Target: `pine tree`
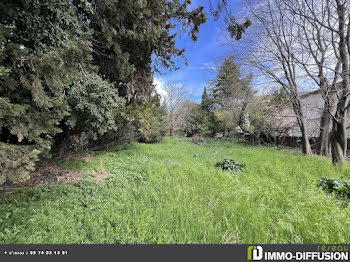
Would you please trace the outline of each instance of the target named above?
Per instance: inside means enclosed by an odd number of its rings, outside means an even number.
[[[207,111],[209,111],[210,107],[210,100],[207,92],[207,88],[205,86],[202,94],[201,106],[202,110]]]
[[[235,62],[234,57],[230,56],[225,59],[219,69],[217,76],[212,82],[212,86],[211,91],[212,95],[212,99],[214,106],[217,110],[217,114],[220,118],[220,121],[223,128],[224,135],[234,131],[237,125],[244,131],[248,132],[247,113],[246,113],[248,104],[254,93],[251,84],[252,75],[242,76],[239,67]],[[232,120],[236,118],[236,122]]]
[[[235,98],[242,98],[243,89],[241,76],[239,68],[234,61],[234,57],[229,57],[224,60],[222,65],[220,66],[218,74],[213,82],[213,86],[211,90],[213,98],[213,101],[221,106],[223,106],[228,102]]]
[[[200,118],[199,116],[200,130],[201,134],[207,136],[214,136],[217,131],[217,120],[214,113],[211,109],[211,106],[212,102],[207,92],[207,88],[205,86],[202,94],[202,98],[200,108]]]

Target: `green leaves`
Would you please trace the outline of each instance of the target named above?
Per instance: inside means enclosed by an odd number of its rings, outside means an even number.
[[[227,158],[222,161],[218,162],[217,161],[216,167],[220,167],[223,171],[228,171],[234,174],[242,172],[244,172],[244,164],[240,163],[239,161],[235,161],[229,158]]]
[[[0,167],[8,171],[9,161],[22,161],[23,166],[30,162],[30,168],[23,169],[23,177],[27,177],[39,157],[50,157],[54,148],[62,157],[66,149],[75,143],[80,145],[84,139],[84,145],[102,141],[105,136],[118,137],[122,129],[131,125],[125,118],[125,103],[138,105],[131,115],[142,140],[146,142],[158,142],[165,135],[165,109],[152,97],[153,87],[152,56],[160,59],[162,65],[169,67],[174,66],[173,57],[183,56],[183,51],[176,47],[176,33],[172,33],[177,21],[184,26],[183,31],[189,31],[195,40],[200,26],[206,19],[203,8],[188,10],[189,2],[160,0],[152,1],[140,0],[136,1],[130,0],[79,0],[75,1],[61,0],[44,1],[34,0],[5,0],[0,3],[0,65],[0,143],[11,145],[17,156],[10,160],[1,158]],[[21,156],[27,146],[32,146],[37,150],[28,161]],[[7,171],[6,178],[17,172]]]
[[[343,200],[348,201],[350,201],[350,183],[349,181],[345,181],[331,177],[330,178],[326,177],[322,177],[320,180],[318,185],[325,191],[329,193],[334,193]]]
[[[100,1],[94,0],[79,0],[73,1],[79,13],[79,17],[84,17],[89,23],[89,27],[93,32],[93,44],[95,65],[98,65],[100,73],[111,82],[121,82],[126,84],[141,75],[148,74],[143,80],[148,79],[137,84],[143,85],[141,89],[134,85],[117,85],[119,94],[125,97],[133,90],[137,89],[137,94],[132,94],[131,103],[143,92],[147,94],[152,88],[152,83],[145,83],[153,77],[149,74],[153,71],[158,71],[160,67],[175,69],[175,57],[185,58],[183,49],[178,49],[176,45],[176,34],[173,30],[178,23],[177,31],[181,30],[190,33],[193,39],[196,40],[199,30],[200,25],[206,22],[206,16],[202,7],[194,10],[188,10],[189,3],[178,1],[156,0],[157,1],[111,0]],[[84,7],[85,2],[89,2],[95,8],[94,12]]]
[[[165,135],[167,130],[166,113],[166,108],[160,104],[160,99],[158,95],[154,96],[150,101],[142,105],[139,105],[135,103],[131,105],[127,108],[129,119],[131,120],[137,131],[138,137],[139,142],[151,143],[160,142]]]
[[[77,129],[81,132],[86,132],[89,138],[96,140],[99,137],[112,130],[117,131],[118,127],[118,116],[120,116],[125,104],[125,99],[119,97],[117,92],[112,85],[94,73],[80,73],[75,77],[74,77],[70,88],[67,93],[67,99],[69,106],[69,112],[70,114],[67,118],[65,123],[69,126],[70,129]]]
[[[53,142],[57,134],[62,132],[62,120],[68,113],[68,107],[66,99],[66,94],[72,79],[83,66],[91,61],[91,49],[85,40],[89,32],[83,32],[84,22],[78,20],[75,12],[75,8],[71,1],[62,0],[44,1],[31,0],[27,1],[11,1],[5,0],[0,3],[0,10],[6,10],[5,15],[0,17],[0,60],[1,64],[0,73],[0,164],[1,182],[11,181],[9,182],[23,181],[29,178],[29,173],[34,170],[35,164],[40,157],[49,157]]]

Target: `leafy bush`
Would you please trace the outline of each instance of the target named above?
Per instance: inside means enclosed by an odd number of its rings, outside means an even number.
[[[334,178],[322,177],[320,180],[319,185],[322,189],[329,193],[334,193],[339,196],[345,200],[350,200],[350,181],[343,181],[339,179]]]
[[[62,132],[55,137],[56,143],[55,149],[59,151],[57,156],[62,157],[70,151],[78,152],[83,151],[102,142],[101,138],[107,135],[115,137],[119,135],[120,129],[124,123],[122,114],[125,108],[125,99],[119,96],[112,84],[105,80],[95,73],[87,72],[80,72],[73,77],[66,93],[67,110],[66,115],[61,124]]]
[[[223,171],[228,171],[234,174],[236,174],[234,173],[244,172],[244,165],[238,161],[235,161],[229,158],[225,159],[223,161],[217,162],[216,167],[221,167]]]
[[[119,116],[124,108],[126,100],[118,96],[118,93],[113,86],[113,85],[102,79],[101,77],[94,73],[84,73],[84,72],[77,75],[67,93],[67,98],[69,105],[69,112],[70,114],[65,124],[69,126],[72,129],[77,129],[81,132],[86,132],[88,138],[95,140],[109,131],[117,131],[118,129],[117,116]]]
[[[154,95],[147,103],[141,105],[134,103],[128,107],[128,112],[129,118],[135,127],[137,131],[138,142],[151,143],[155,143],[160,142],[165,135],[167,131],[166,112],[166,108],[160,104],[160,98],[158,95]]]

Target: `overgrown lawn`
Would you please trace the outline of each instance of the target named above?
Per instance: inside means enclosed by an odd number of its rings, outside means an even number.
[[[300,154],[278,150],[274,148],[242,146],[232,141],[217,141],[198,146],[187,139],[167,139],[158,144],[136,144],[125,149],[118,149],[93,154],[93,162],[75,161],[60,163],[63,167],[81,170],[85,175],[85,179],[71,184],[47,186],[33,190],[26,188],[18,190],[13,194],[0,200],[0,243],[257,243],[350,243],[350,207],[345,208],[340,205],[335,197],[323,191],[316,185],[322,176],[334,177],[350,180],[350,166],[334,167],[327,159],[320,157],[306,157]],[[227,157],[245,164],[245,172],[236,174],[222,171],[214,165]],[[108,177],[100,182],[93,178],[96,171],[108,173]]]

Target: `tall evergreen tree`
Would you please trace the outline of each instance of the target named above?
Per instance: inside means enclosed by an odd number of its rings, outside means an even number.
[[[219,69],[217,76],[212,82],[211,95],[212,93],[212,100],[215,106],[214,107],[220,110],[220,114],[223,118],[221,120],[223,127],[223,133],[226,134],[235,129],[235,124],[237,124],[244,132],[249,132],[247,125],[246,112],[248,103],[254,93],[251,84],[252,76],[242,76],[239,67],[234,61],[234,57],[230,56],[225,59]],[[231,123],[233,118],[236,118],[236,123]]]
[[[205,86],[202,94],[201,106],[202,110],[209,111],[210,107],[210,101],[209,96],[207,92],[207,88]]]
[[[200,133],[206,136],[214,136],[218,130],[217,119],[214,113],[211,109],[211,106],[212,102],[208,94],[207,89],[205,86],[202,94],[202,98],[200,108],[200,112],[198,115]]]
[[[227,57],[219,68],[218,74],[212,83],[211,94],[212,92],[213,102],[219,104],[217,105],[223,106],[227,103],[233,99],[238,99],[242,97],[244,90],[243,90],[241,73],[238,66],[235,62],[233,57]]]
[[[85,18],[93,32],[92,38],[94,62],[98,67],[100,74],[106,79],[114,83],[123,97],[127,98],[128,103],[135,101],[140,101],[144,102],[153,91],[152,80],[152,56],[154,66],[153,70],[157,71],[159,66],[172,69],[176,68],[173,58],[177,56],[184,57],[184,50],[176,47],[176,34],[172,30],[179,24],[178,28],[189,28],[192,39],[196,40],[200,25],[206,21],[206,15],[203,11],[203,6],[193,10],[187,10],[192,1],[166,0],[154,0],[150,1],[140,0],[74,0],[73,2],[79,11],[80,17]]]
[[[66,114],[67,105],[64,96],[64,90],[69,86],[69,81],[66,76],[75,66],[79,56],[85,57],[88,47],[82,42],[83,36],[73,7],[69,1],[54,0],[49,2],[44,1],[24,0],[13,1],[5,0],[0,2],[0,41],[2,72],[0,80],[0,182],[20,180],[28,178],[28,171],[32,170],[39,154],[47,154],[52,143],[52,137],[61,131],[57,126]]]

